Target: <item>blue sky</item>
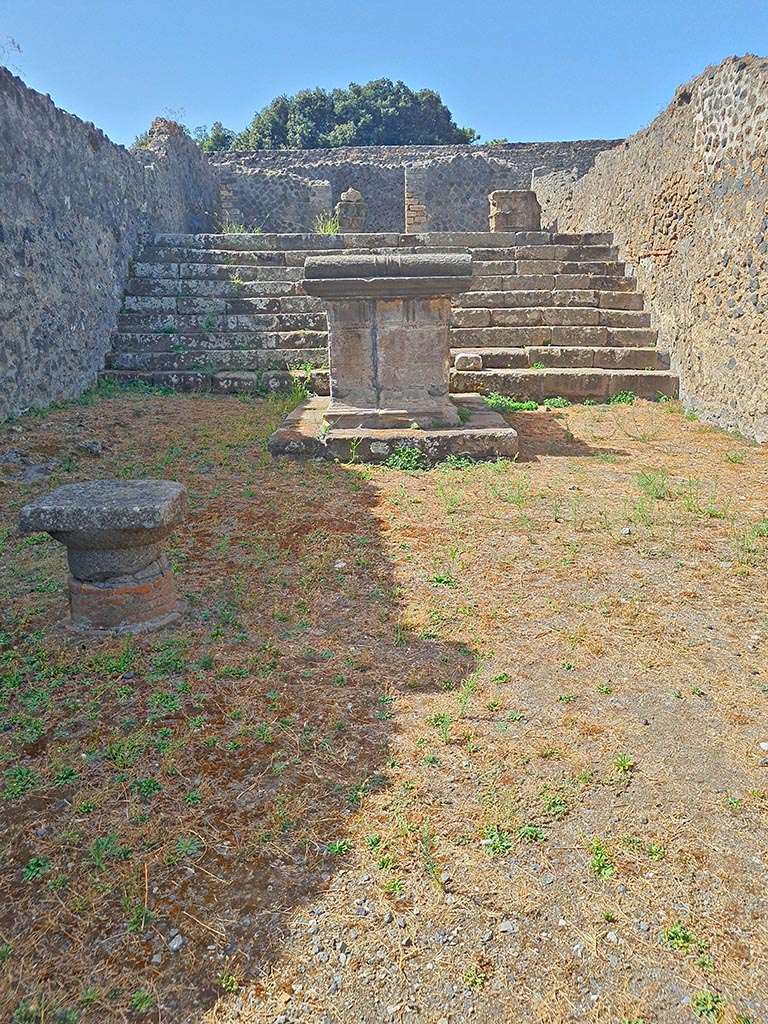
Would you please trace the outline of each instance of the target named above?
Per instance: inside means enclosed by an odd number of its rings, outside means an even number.
[[[269,0],[0,0],[0,45],[12,37],[21,45],[21,54],[6,49],[4,61],[32,87],[50,94],[56,104],[103,129],[115,141],[127,144],[157,116],[176,112],[191,127],[220,120],[228,127],[241,131],[256,111],[278,94],[316,86],[331,88],[383,77],[439,91],[460,126],[474,128],[482,137],[526,141],[624,137],[649,123],[671,100],[675,87],[731,54],[768,53],[768,0],[649,0],[519,2],[505,0]]]

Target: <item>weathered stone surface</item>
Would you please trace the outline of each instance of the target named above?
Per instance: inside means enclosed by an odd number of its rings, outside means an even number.
[[[768,301],[765,284],[768,279],[768,155],[768,60],[750,55],[729,58],[679,88],[669,106],[652,123],[615,150],[599,155],[592,170],[577,181],[550,175],[538,176],[534,183],[548,225],[556,222],[559,230],[613,230],[622,258],[636,267],[639,285],[649,300],[652,323],[658,329],[662,345],[671,351],[673,369],[680,374],[682,399],[706,421],[768,441]],[[640,297],[601,294],[600,308],[640,309]]]
[[[483,369],[483,357],[481,353],[460,352],[454,356],[454,366],[457,371],[478,371]]]
[[[31,90],[0,67],[0,321],[3,333],[0,348],[0,419],[52,401],[73,398],[95,379],[108,347],[130,258],[141,230],[202,230],[218,204],[218,179],[200,149],[170,122],[158,121],[152,127],[148,149],[130,152],[116,145],[94,127],[56,108],[49,98]]]
[[[80,531],[101,535],[103,531],[138,531],[169,530],[182,521],[187,507],[186,488],[178,483],[165,480],[100,480],[65,485],[23,507],[19,513],[19,528],[25,532]]]
[[[591,141],[492,145],[337,147],[325,150],[262,150],[254,152],[220,152],[208,154],[209,163],[221,173],[224,214],[236,222],[256,225],[266,231],[309,231],[319,210],[331,210],[350,186],[366,198],[368,231],[480,231],[488,224],[487,194],[496,189],[528,189],[533,169],[576,169],[577,176],[586,173],[598,153],[617,145],[620,140]]]
[[[382,255],[317,256],[307,258],[304,286],[308,293],[326,297],[329,340],[330,386],[331,399],[326,416],[331,426],[392,427],[416,423],[421,427],[458,423],[458,415],[448,396],[450,295],[467,289],[473,261],[468,254],[436,254],[422,255],[394,253]]]
[[[162,549],[163,540],[184,518],[187,508],[187,493],[184,485],[164,480],[103,480],[63,486],[22,508],[19,514],[19,529],[23,532],[46,532],[66,546],[71,576],[69,582],[70,612],[73,625],[90,628],[130,630],[156,628],[179,617],[172,569]]]
[[[326,433],[328,398],[315,398],[301,404],[269,439],[268,448],[273,457],[302,458],[321,458],[336,461],[384,462],[401,447],[411,447],[422,453],[430,464],[441,462],[451,455],[463,455],[479,460],[515,457],[518,451],[518,434],[477,395],[462,395],[455,398],[456,406],[462,410],[463,425],[459,428],[417,430],[405,428],[383,429],[335,429]]]
[[[367,208],[362,194],[357,189],[347,189],[342,195],[335,208],[335,212],[338,223],[338,233],[362,232],[365,227]]]
[[[541,208],[534,191],[516,189],[518,190],[495,190],[488,196],[490,207],[489,221],[491,232],[520,230],[529,231],[539,231],[541,224]],[[533,251],[521,254],[521,259],[534,259],[538,257],[534,247]],[[555,255],[549,258],[559,258]]]

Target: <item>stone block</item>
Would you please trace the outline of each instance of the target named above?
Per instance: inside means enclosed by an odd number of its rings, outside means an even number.
[[[483,355],[477,352],[459,352],[454,358],[454,366],[457,371],[479,371],[483,369]]]
[[[490,212],[490,232],[519,231],[539,231],[541,224],[541,208],[535,193],[529,190],[497,190],[489,194]]]
[[[335,208],[335,212],[338,223],[338,233],[358,233],[364,231],[367,212],[366,204],[362,195],[358,190],[351,188],[342,193],[340,201]]]

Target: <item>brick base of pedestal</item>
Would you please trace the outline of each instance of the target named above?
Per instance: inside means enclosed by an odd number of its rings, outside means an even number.
[[[180,619],[180,609],[172,569],[167,559],[163,558],[138,574],[120,577],[101,582],[82,581],[70,576],[68,581],[71,624],[74,628],[116,631],[129,633],[151,631],[168,625]]]

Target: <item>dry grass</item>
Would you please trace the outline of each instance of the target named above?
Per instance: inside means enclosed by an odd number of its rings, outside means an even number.
[[[168,476],[188,483],[194,508],[172,554],[189,611],[181,629],[135,640],[88,640],[64,631],[63,550],[45,537],[21,538],[13,529],[15,510],[51,483],[21,484],[9,470],[0,489],[5,534],[0,534],[3,760],[0,1002],[13,1022],[181,1021],[361,1021],[676,1021],[768,1019],[765,871],[768,800],[766,606],[768,453],[762,448],[685,419],[676,405],[580,408],[512,416],[522,438],[521,461],[411,473],[361,466],[270,463],[263,442],[282,414],[279,403],[133,395],[0,427],[0,450],[62,460],[57,482],[104,476]],[[679,922],[694,938],[676,950],[663,936]],[[77,442],[95,438],[106,445],[99,461],[83,456]]]

